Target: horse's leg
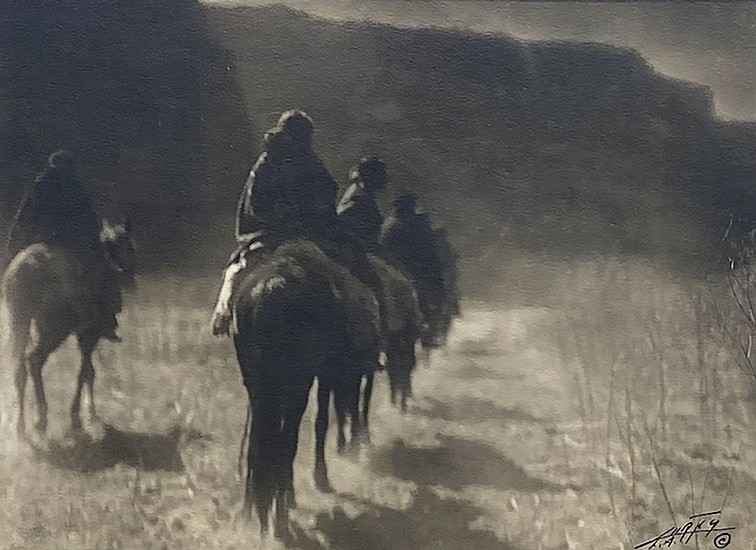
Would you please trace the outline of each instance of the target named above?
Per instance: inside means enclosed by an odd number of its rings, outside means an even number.
[[[22,435],[25,431],[25,411],[24,413],[25,393],[28,374],[26,364],[25,356],[21,355],[17,360],[15,375],[15,382],[18,398],[18,405],[19,409],[18,416],[17,432]]]
[[[33,381],[35,390],[37,404],[38,418],[36,425],[37,431],[44,433],[47,428],[47,421],[48,407],[44,391],[42,376],[42,370],[45,363],[50,354],[60,346],[67,336],[66,332],[58,330],[56,331],[47,329],[42,324],[38,322],[39,339],[35,347],[29,355],[29,371]]]
[[[333,490],[329,482],[325,457],[325,443],[329,421],[329,412],[331,389],[330,384],[325,382],[322,376],[318,378],[318,401],[316,425],[316,447],[315,460],[314,479],[317,489],[323,492],[332,492]]]
[[[249,517],[253,504],[256,509],[260,525],[261,537],[265,538],[269,530],[269,515],[275,493],[277,469],[276,464],[276,454],[278,446],[280,426],[280,412],[277,407],[272,406],[268,403],[266,397],[256,395],[252,401],[253,408],[248,456],[249,477],[245,493],[244,510],[245,517]]]
[[[407,362],[407,357],[405,356],[406,350],[403,350],[401,361],[401,369],[398,374],[399,378],[398,387],[399,385],[400,411],[404,414],[407,410],[407,400],[411,392],[411,378],[412,374],[410,370],[409,365]]]
[[[369,371],[365,376],[365,387],[363,391],[363,401],[361,413],[361,420],[363,428],[363,436],[366,442],[370,444],[369,419],[369,410],[372,396],[375,371]]]
[[[254,412],[250,396],[249,411],[249,427],[246,435],[248,439],[247,460],[247,473],[245,483],[242,511],[242,515],[245,520],[251,519],[251,512],[253,504],[253,496],[252,473],[254,469],[255,461],[255,454],[256,450],[253,446],[253,440],[251,431],[254,426]]]
[[[83,386],[86,384],[89,392],[89,415],[91,420],[96,420],[96,413],[94,401],[93,385],[95,376],[92,360],[92,355],[97,339],[88,337],[79,337],[79,345],[81,356],[80,370],[78,375],[76,393],[71,408],[71,418],[72,428],[76,431],[81,430],[82,426],[80,415],[80,409]]]
[[[47,428],[48,405],[45,396],[42,377],[42,368],[48,356],[49,355],[41,353],[33,354],[30,358],[30,374],[32,378],[36,397],[37,415],[37,421],[34,428],[41,433],[45,433]]]
[[[360,411],[360,403],[363,375],[361,374],[352,380],[346,396],[348,413],[351,419],[351,433],[350,448],[353,450],[357,449],[362,435],[362,425]]]
[[[22,435],[25,431],[25,401],[26,387],[28,378],[27,355],[27,349],[31,320],[21,313],[17,307],[9,302],[8,307],[10,318],[11,342],[11,351],[12,357],[15,362],[15,384],[17,393],[19,410],[18,415],[17,432]]]
[[[407,399],[413,397],[412,382],[412,378],[417,362],[414,340],[405,340],[403,347],[403,359],[406,363],[406,367],[404,371],[406,375],[404,382],[403,394],[401,408],[402,412],[406,412],[407,408]],[[430,363],[430,350],[428,350],[428,360]]]
[[[337,451],[340,455],[344,453],[346,445],[345,429],[346,419],[348,408],[347,397],[348,391],[345,387],[346,381],[340,380],[334,387],[334,404],[337,417]]]
[[[400,374],[401,378],[400,387],[400,409],[403,414],[407,411],[407,403],[408,397],[412,395],[411,386],[411,381],[412,373],[408,365],[405,364],[406,358],[402,358],[403,367]]]
[[[307,385],[306,392],[298,396],[298,405],[291,410],[287,415],[284,422],[283,435],[284,444],[287,451],[287,459],[284,463],[283,477],[287,496],[287,504],[290,509],[297,509],[297,504],[293,480],[293,466],[298,449],[298,439],[301,421],[307,406],[312,382]]]
[[[391,342],[387,352],[387,366],[386,368],[389,380],[390,400],[392,405],[396,405],[396,400],[398,392],[398,385],[397,378],[398,374],[397,365],[397,355],[395,347],[395,343]]]
[[[424,345],[422,346],[423,356],[423,363],[426,368],[429,368],[431,365],[431,354],[432,348],[429,346]]]
[[[298,445],[298,438],[301,421],[307,405],[308,396],[311,384],[307,384],[299,395],[294,396],[295,403],[288,409],[284,417],[281,438],[281,461],[279,467],[279,486],[276,505],[275,538],[286,539],[290,538],[289,521],[289,510],[296,507],[293,466],[296,456]]]

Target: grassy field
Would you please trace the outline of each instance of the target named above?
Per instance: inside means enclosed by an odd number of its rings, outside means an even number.
[[[599,267],[588,263],[561,267],[561,274],[542,299],[514,300],[501,304],[467,302],[447,348],[415,373],[415,399],[405,416],[389,405],[385,375],[379,375],[372,413],[372,445],[357,456],[338,457],[332,429],[327,450],[334,495],[317,494],[312,481],[314,435],[313,398],[302,425],[295,475],[300,507],[293,512],[295,548],[310,549],[629,549],[693,515],[722,509],[720,526],[734,526],[730,548],[756,549],[756,437],[753,406],[747,401],[749,381],[737,368],[709,307],[708,295],[660,274],[653,267],[606,262]],[[83,549],[276,548],[278,543],[261,544],[256,523],[245,525],[238,520],[241,492],[237,462],[247,403],[230,342],[212,339],[207,328],[216,280],[142,280],[121,318],[123,344],[102,343],[96,354],[96,402],[102,423],[89,427],[92,439],[73,441],[66,433],[78,361],[71,343],[53,357],[44,371],[51,423],[47,448],[35,451],[15,437],[15,400],[10,363],[3,361],[0,431],[0,549]],[[712,538],[702,536],[689,547],[714,548]]]

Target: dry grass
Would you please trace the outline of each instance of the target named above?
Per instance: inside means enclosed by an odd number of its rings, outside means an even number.
[[[332,438],[327,449],[335,495],[318,495],[311,480],[314,424],[311,408],[304,419],[295,475],[300,507],[293,514],[298,549],[494,549],[629,548],[692,513],[719,509],[726,500],[722,523],[736,526],[732,548],[752,548],[756,534],[750,518],[756,516],[753,413],[747,407],[741,373],[727,364],[727,354],[707,327],[703,349],[691,291],[648,268],[611,264],[601,269],[583,264],[565,270],[551,307],[513,307],[504,311],[469,303],[466,315],[454,331],[448,353],[437,355],[431,368],[419,367],[415,377],[416,400],[405,417],[389,406],[385,378],[379,377],[372,416],[373,446],[358,457],[337,457]],[[123,548],[259,548],[257,528],[236,521],[241,495],[236,463],[247,403],[230,343],[211,339],[206,325],[217,280],[143,281],[122,318],[123,345],[102,344],[96,358],[98,412],[110,430],[97,427],[94,442],[73,444],[64,437],[77,360],[70,345],[54,356],[45,371],[51,421],[50,450],[37,454],[13,436],[13,397],[9,364],[4,362],[0,458],[0,548],[56,549]],[[697,390],[708,387],[705,407]]]

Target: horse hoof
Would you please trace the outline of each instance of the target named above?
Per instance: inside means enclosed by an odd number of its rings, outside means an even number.
[[[320,492],[325,493],[333,493],[334,491],[331,485],[326,472],[317,469],[314,475],[314,479],[316,487]]]
[[[36,432],[32,435],[27,435],[25,439],[30,446],[35,452],[44,454],[49,451],[49,443],[46,436],[43,432]]]
[[[274,536],[277,540],[286,541],[290,541],[292,537],[291,538],[291,533],[288,519],[282,519],[276,521],[274,527]]]
[[[364,441],[364,436],[359,435],[351,439],[348,449],[348,455],[353,459],[358,457],[362,448]]]
[[[98,441],[102,439],[106,436],[108,428],[106,424],[95,415],[89,423],[88,430],[92,439]]]

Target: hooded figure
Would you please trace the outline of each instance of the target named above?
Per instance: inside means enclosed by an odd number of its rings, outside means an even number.
[[[69,151],[58,151],[49,157],[47,167],[37,178],[23,199],[8,239],[8,260],[32,244],[41,243],[61,248],[74,256],[81,266],[97,305],[97,312],[102,328],[102,337],[114,341],[121,341],[116,334],[117,322],[116,315],[121,309],[120,293],[108,278],[106,262],[100,242],[101,223],[86,192],[77,175],[75,157]]]
[[[449,240],[447,230],[442,228],[436,231],[436,244],[438,248],[439,256],[444,273],[444,285],[447,301],[448,313],[452,316],[459,316],[461,312],[459,301],[459,274],[458,265],[459,255]]]
[[[386,163],[376,157],[362,158],[358,165],[353,168],[350,174],[350,185],[342,197],[337,208],[339,226],[345,231],[360,239],[369,251],[377,251],[379,247],[383,219],[376,200],[376,194],[385,188],[387,181]]]
[[[427,216],[417,211],[417,197],[410,193],[398,197],[394,202],[395,216],[387,222],[383,232],[382,243],[385,250],[396,260],[401,263],[415,281],[424,315],[428,315],[433,307],[439,307],[443,303],[445,291],[443,269],[437,244],[435,232]]]
[[[275,126],[265,134],[265,150],[260,156],[251,172],[241,195],[237,215],[236,234],[238,240],[246,242],[249,238],[272,234],[285,238],[299,236],[317,239],[330,237],[335,227],[336,217],[335,203],[338,185],[312,149],[313,121],[302,111],[286,111],[280,118]]]
[[[264,150],[251,171],[239,199],[236,221],[236,238],[240,245],[224,272],[223,281],[212,319],[213,335],[228,335],[232,316],[230,305],[236,282],[236,275],[243,270],[250,255],[261,248],[273,246],[294,238],[304,238],[322,242],[333,239],[336,229],[336,209],[335,204],[338,185],[312,149],[313,120],[303,111],[291,110],[282,114],[277,123],[264,136]]]
[[[287,111],[280,118],[275,126],[265,134],[265,148],[251,172],[240,197],[237,214],[236,237],[240,247],[234,254],[224,273],[221,287],[212,320],[212,331],[215,336],[228,335],[232,318],[231,301],[236,285],[236,278],[259,249],[274,247],[290,239],[302,238],[313,240],[334,260],[344,265],[361,281],[375,291],[380,285],[380,279],[371,267],[363,244],[355,237],[337,226],[336,201],[338,185],[312,149],[313,120],[302,111]],[[379,299],[383,322],[385,304]]]
[[[86,263],[95,255],[99,253],[100,222],[93,208],[92,204],[77,175],[75,157],[68,151],[58,151],[49,157],[47,167],[37,178],[23,199],[10,234],[8,244],[8,258],[11,259],[19,252],[34,243],[45,243],[64,247]]]

